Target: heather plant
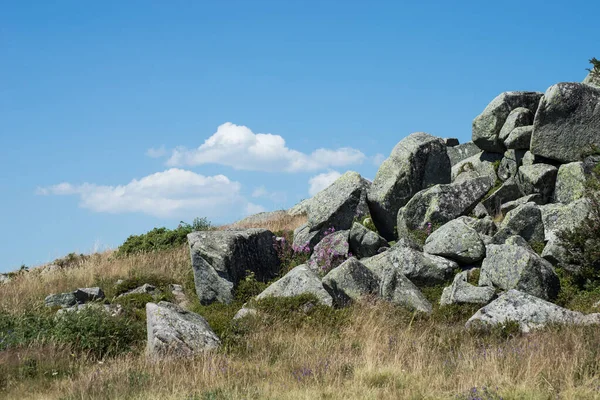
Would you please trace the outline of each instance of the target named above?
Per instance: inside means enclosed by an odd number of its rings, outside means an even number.
[[[352,256],[352,253],[347,251],[342,242],[342,237],[338,235],[332,235],[336,232],[334,227],[331,227],[324,232],[324,237],[314,251],[314,261],[318,268],[319,274],[322,276],[326,275],[327,273],[341,264],[346,260]]]
[[[311,251],[310,247],[307,243],[301,246],[293,245],[293,231],[281,231],[279,232],[275,232],[276,237],[273,244],[281,264],[281,274],[283,275],[295,267],[302,264],[306,263],[310,257]]]

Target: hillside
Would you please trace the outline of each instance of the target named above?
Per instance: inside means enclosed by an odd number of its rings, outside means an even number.
[[[600,83],[600,65],[595,65],[584,83],[557,83],[544,92],[502,92],[474,119],[472,141],[463,144],[417,131],[401,140],[381,166],[372,183],[354,172],[347,172],[326,189],[291,209],[255,215],[228,226],[214,227],[204,218],[174,229],[161,228],[128,239],[118,250],[88,255],[72,254],[43,267],[9,273],[0,281],[0,397],[10,399],[472,399],[599,399],[600,395]]]

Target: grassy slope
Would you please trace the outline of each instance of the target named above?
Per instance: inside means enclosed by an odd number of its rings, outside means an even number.
[[[462,327],[473,308],[436,308],[432,317],[415,316],[397,307],[370,300],[343,310],[326,310],[317,308],[306,315],[289,306],[273,307],[263,318],[220,328],[225,344],[221,351],[192,359],[150,362],[143,356],[143,342],[135,351],[101,360],[76,352],[67,344],[61,345],[40,341],[0,352],[0,398],[16,399],[371,399],[476,399],[486,387],[489,393],[478,398],[487,399],[570,399],[600,399],[600,327],[554,327],[524,336],[508,336],[500,332],[484,336],[466,333]],[[150,275],[183,284],[193,299],[188,249],[183,247],[175,250],[117,259],[106,253],[95,255],[68,269],[41,274],[33,272],[23,274],[7,285],[0,286],[0,308],[16,315],[28,309],[39,307],[45,295],[85,286],[101,285],[110,294],[110,288],[117,279]],[[191,307],[215,321],[219,314],[231,315],[235,308],[201,307],[196,303]],[[279,223],[276,228],[292,228],[300,221]],[[274,221],[266,225],[276,231]]]

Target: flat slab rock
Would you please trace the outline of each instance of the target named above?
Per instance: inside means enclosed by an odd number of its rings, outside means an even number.
[[[257,296],[255,300],[260,300],[269,297],[292,297],[304,294],[312,294],[324,305],[333,306],[333,299],[324,287],[318,275],[305,264],[303,264],[294,268],[281,278],[273,283]]]
[[[151,357],[189,356],[217,349],[220,345],[220,340],[203,317],[197,314],[187,311],[172,303],[162,301],[157,304],[151,303],[146,303],[147,329],[147,355]]]
[[[509,321],[514,321],[518,323],[521,331],[526,332],[543,327],[551,323],[584,325],[593,324],[600,324],[600,313],[590,314],[586,315],[582,313],[566,309],[549,302],[516,290],[510,290],[491,303],[477,311],[466,323],[466,328],[489,328],[495,325],[503,324]]]

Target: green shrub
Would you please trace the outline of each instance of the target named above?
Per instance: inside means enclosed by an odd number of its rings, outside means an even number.
[[[123,256],[143,252],[148,252],[164,250],[178,247],[186,243],[188,234],[195,231],[201,231],[213,229],[210,222],[205,218],[196,218],[191,225],[182,221],[177,228],[172,230],[164,227],[160,228],[156,228],[144,234],[138,235],[130,235],[119,248],[117,252],[117,256]]]
[[[263,282],[257,281],[253,272],[247,270],[246,277],[239,282],[235,291],[235,297],[237,301],[243,303],[258,295],[267,288],[268,284]]]
[[[597,58],[593,58],[589,60],[589,63],[592,64],[592,68],[591,69],[587,68],[589,69],[585,69],[590,72],[592,76],[600,77],[600,60],[595,59]]]

